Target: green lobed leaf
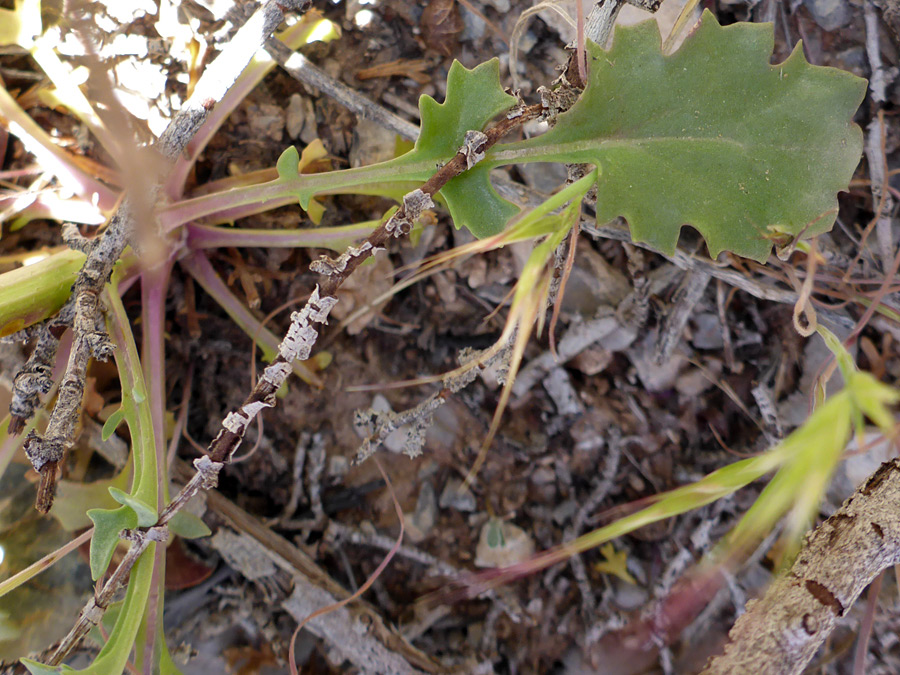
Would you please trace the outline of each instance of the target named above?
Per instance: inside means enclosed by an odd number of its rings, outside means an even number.
[[[810,236],[829,230],[835,220],[838,191],[845,190],[862,153],[862,132],[851,120],[866,91],[865,81],[841,70],[807,64],[800,46],[782,64],[770,65],[774,41],[772,24],[741,23],[722,28],[708,10],[699,25],[675,54],[663,55],[657,24],[653,21],[617,28],[610,52],[590,43],[590,81],[578,102],[558,119],[556,126],[540,137],[493,148],[478,169],[484,174],[490,166],[531,161],[590,163],[599,166],[597,219],[605,222],[621,215],[628,220],[633,238],[668,253],[674,252],[681,226],[691,224],[705,237],[712,256],[725,249],[763,262],[770,251],[773,231]]]
[[[516,105],[516,98],[506,93],[500,83],[498,59],[493,59],[469,70],[454,60],[448,75],[446,99],[442,105],[429,96],[422,96],[419,103],[422,122],[422,129],[411,156],[424,157],[447,160],[455,155],[463,144],[466,132],[470,130],[482,130],[492,118]],[[500,198],[487,177],[487,171],[469,171],[451,180],[440,192],[446,201],[456,228],[464,226],[479,238],[498,232],[491,225],[498,222],[504,224],[519,211],[518,207]]]
[[[96,581],[107,569],[119,540],[120,533],[126,529],[132,529],[138,527],[138,517],[135,511],[129,506],[123,506],[116,509],[91,509],[86,513],[93,523],[95,529],[91,539],[90,550],[90,563],[92,579]]]
[[[492,119],[516,104],[517,99],[504,91],[499,79],[499,60],[495,58],[469,70],[457,61],[453,62],[448,74],[445,102],[439,104],[432,97],[425,95],[420,98],[421,131],[412,151],[382,166],[396,168],[398,176],[426,181],[441,164],[453,158],[464,143],[466,132],[472,130],[483,130]],[[473,169],[449,181],[440,192],[449,209],[456,228],[464,226],[480,237],[496,234],[509,219],[518,213],[518,207],[502,199],[490,183],[487,171],[479,171],[477,164]],[[420,173],[408,174],[403,170],[414,166]]]
[[[425,95],[420,98],[421,131],[413,149],[400,157],[374,165],[320,174],[297,175],[298,155],[295,148],[286,149],[277,162],[278,180],[255,188],[257,192],[234,190],[229,208],[243,205],[259,200],[259,191],[266,191],[265,198],[280,198],[287,193],[296,197],[301,207],[307,209],[311,198],[316,194],[337,193],[376,194],[401,196],[430,178],[441,165],[453,158],[464,143],[467,130],[484,130],[488,122],[517,103],[517,99],[504,91],[499,79],[499,60],[495,58],[470,70],[455,60],[449,69],[445,101],[439,104],[432,97]],[[500,198],[490,183],[487,172],[479,172],[477,164],[474,172],[468,172],[451,180],[440,192],[440,196],[447,204],[457,227],[465,226],[480,237],[496,233],[520,208]]]

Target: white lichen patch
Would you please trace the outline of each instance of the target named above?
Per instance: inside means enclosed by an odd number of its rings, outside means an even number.
[[[463,146],[460,147],[459,152],[463,154],[466,159],[467,169],[470,169],[483,159],[484,159],[488,137],[483,132],[475,130],[470,130],[466,132]]]
[[[311,326],[311,322],[326,324],[329,313],[337,302],[337,298],[328,296],[324,297],[319,297],[319,288],[317,284],[305,306],[299,311],[292,314],[290,327],[285,337],[279,346],[279,352],[283,359],[289,363],[297,359],[304,360],[308,359],[312,348],[318,337],[318,332]]]

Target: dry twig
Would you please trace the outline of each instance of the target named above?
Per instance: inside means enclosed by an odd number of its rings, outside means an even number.
[[[786,675],[802,672],[817,650],[864,589],[884,570],[900,562],[900,514],[896,507],[900,500],[900,458],[884,464],[848,499],[838,511],[808,536],[792,568],[771,584],[763,597],[748,604],[746,613],[739,618],[729,635],[730,640],[723,655],[711,659],[702,675]]]

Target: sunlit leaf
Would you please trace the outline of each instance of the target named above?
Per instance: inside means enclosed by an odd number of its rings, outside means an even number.
[[[17,0],[15,4],[15,10],[0,9],[0,45],[10,45],[17,44],[26,48],[30,47],[33,39],[42,33],[41,12],[41,5],[40,0]]]

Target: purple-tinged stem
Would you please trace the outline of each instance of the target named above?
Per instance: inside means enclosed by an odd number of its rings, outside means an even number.
[[[187,232],[187,247],[191,249],[225,248],[230,247],[299,248],[325,248],[341,252],[349,245],[369,235],[378,225],[380,221],[367,221],[357,224],[343,226],[320,228],[307,228],[283,230],[260,230],[190,224],[186,226]]]
[[[187,145],[184,152],[176,161],[164,185],[164,190],[171,200],[179,199],[183,196],[187,178],[197,159],[215,134],[228,117],[257,85],[277,64],[261,50],[247,66],[232,86],[218,103],[207,119]],[[319,22],[323,20],[317,11],[309,11],[296,23],[275,37],[292,50],[306,43]]]
[[[264,359],[270,362],[278,356],[278,347],[280,340],[263,326],[259,320],[249,311],[243,302],[232,293],[215,271],[206,255],[200,251],[196,251],[190,255],[180,260],[180,264],[229,315],[234,322],[260,347]],[[321,386],[321,380],[302,362],[296,361],[292,363],[293,372],[307,383]]]

